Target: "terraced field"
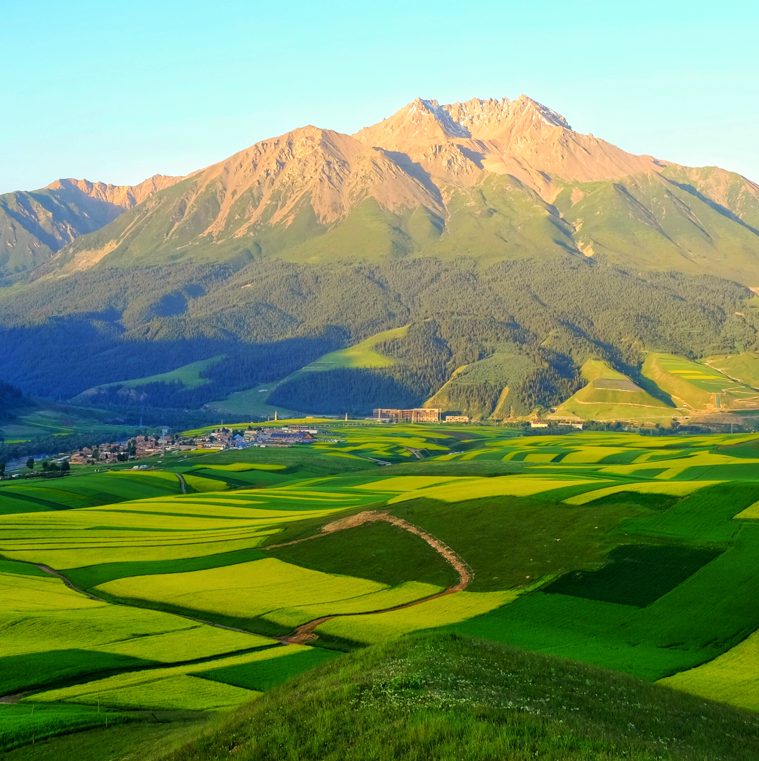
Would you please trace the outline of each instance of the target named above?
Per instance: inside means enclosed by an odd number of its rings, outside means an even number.
[[[309,447],[187,454],[143,472],[122,471],[0,486],[0,692],[0,750],[26,744],[32,738],[95,728],[139,725],[153,712],[196,717],[227,710],[345,652],[428,628],[463,633],[606,667],[757,711],[755,692],[759,621],[759,439],[752,435],[654,436],[606,432],[527,436],[507,428],[468,426],[352,426],[331,422]],[[190,489],[181,494],[179,474]]]
[[[582,420],[666,420],[683,415],[677,408],[654,396],[627,376],[613,369],[605,362],[598,360],[589,360],[582,366],[582,374],[588,384],[559,406],[552,418],[574,418]]]
[[[701,364],[676,355],[656,353],[650,353],[643,365],[642,374],[655,383],[664,392],[669,395],[679,408],[701,410],[750,410],[759,408],[759,391],[720,372],[713,363]]]

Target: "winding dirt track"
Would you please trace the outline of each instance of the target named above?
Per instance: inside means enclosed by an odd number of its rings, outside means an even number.
[[[280,639],[287,644],[300,644],[317,639],[318,635],[314,631],[318,626],[331,619],[347,616],[370,615],[404,609],[432,600],[464,590],[473,579],[473,572],[466,562],[452,549],[435,537],[409,522],[385,512],[373,511],[366,511],[323,526],[321,534],[277,545],[271,545],[268,549],[293,545],[328,534],[370,523],[384,521],[418,536],[447,561],[458,572],[459,582],[443,591],[421,599],[395,606],[361,613],[339,614],[328,615],[315,619],[300,626],[291,634]]]
[[[334,614],[320,617],[301,625],[291,634],[281,637],[270,637],[287,644],[300,644],[318,639],[318,635],[313,631],[321,624],[332,619],[347,616],[372,615],[404,609],[464,590],[470,583],[474,574],[464,559],[446,544],[417,526],[386,512],[372,511],[366,511],[335,521],[324,526],[321,533],[295,541],[272,545],[264,549],[272,549],[297,544],[340,531],[357,527],[365,524],[383,521],[418,536],[447,561],[456,571],[459,577],[458,583],[436,594],[403,604],[386,608],[358,613]],[[128,603],[112,600],[107,600],[75,585],[65,576],[47,565],[31,563],[45,573],[61,580],[67,587],[93,600],[130,607],[135,607]],[[246,630],[179,613],[172,613],[184,619],[218,628],[244,633],[251,633]]]

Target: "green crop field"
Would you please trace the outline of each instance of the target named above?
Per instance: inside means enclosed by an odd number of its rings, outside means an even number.
[[[605,362],[598,360],[589,360],[582,366],[582,376],[589,383],[560,405],[554,414],[556,418],[576,418],[584,420],[665,420],[678,417],[682,414],[677,408],[652,395],[627,376],[615,370]]]
[[[195,388],[210,382],[201,376],[200,372],[224,359],[224,355],[219,355],[214,357],[182,366],[171,371],[145,377],[105,384],[92,388],[80,395],[85,400],[91,394],[99,390],[114,386],[121,386],[129,388],[137,387],[153,383],[179,383],[188,388]]]
[[[679,408],[695,410],[747,410],[759,408],[759,391],[720,372],[714,363],[706,364],[697,363],[680,356],[670,354],[650,353],[647,357],[642,369],[642,374],[672,398]]]
[[[573,431],[558,435],[526,435],[506,427],[466,425],[375,425],[321,420],[315,444],[289,448],[183,453],[145,471],[115,470],[44,481],[7,482],[0,488],[0,695],[19,702],[0,706],[0,746],[19,753],[34,737],[111,732],[114,738],[142,737],[144,717],[156,713],[201,716],[231,710],[313,668],[323,670],[344,653],[428,629],[464,634],[603,667],[743,708],[759,710],[755,697],[759,584],[759,437],[749,434],[669,435]],[[172,717],[170,725],[189,733],[189,726]]]

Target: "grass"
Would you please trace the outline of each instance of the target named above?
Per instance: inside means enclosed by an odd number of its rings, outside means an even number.
[[[7,752],[17,747],[58,735],[68,734],[98,727],[105,727],[107,721],[112,728],[135,718],[126,714],[116,713],[101,713],[90,707],[62,705],[40,705],[0,704],[0,752]]]
[[[60,685],[165,663],[189,661],[271,645],[271,641],[244,633],[225,631],[151,610],[132,609],[91,600],[68,588],[58,578],[2,573],[0,577],[0,629],[3,633],[3,648],[0,660],[0,695],[48,686]]]
[[[100,674],[131,670],[153,665],[155,661],[126,655],[73,648],[6,656],[0,659],[0,693],[11,694],[22,691],[38,689],[66,682],[73,678],[81,678]]]
[[[446,502],[459,502],[479,497],[508,496],[528,497],[567,487],[591,485],[597,482],[588,479],[545,477],[523,477],[519,474],[507,477],[463,479],[452,483],[407,492],[391,499],[390,505],[421,497],[442,500]]]
[[[172,560],[138,561],[108,563],[66,570],[66,576],[77,586],[84,589],[90,589],[117,579],[138,576],[195,571],[227,566],[263,558],[266,555],[255,549],[244,549],[231,552]],[[0,564],[0,573],[3,565]]]
[[[474,578],[469,589],[477,592],[517,588],[531,585],[538,579],[600,562],[610,547],[618,541],[609,534],[624,518],[641,513],[641,508],[628,506],[570,507],[557,503],[523,500],[512,497],[467,500],[452,504],[423,499],[395,505],[393,513],[419,526],[450,546],[466,560],[474,571]]]
[[[245,654],[223,657],[204,663],[187,664],[165,668],[139,670],[35,695],[33,701],[40,703],[62,702],[125,708],[146,708],[166,710],[214,710],[238,705],[256,697],[257,692],[219,680],[207,680],[195,675],[210,670],[231,668],[266,661],[279,659],[310,650],[304,646],[276,647]]]
[[[395,638],[412,632],[457,624],[484,614],[501,607],[516,599],[517,593],[510,591],[476,593],[462,592],[437,598],[403,609],[368,615],[345,616],[332,619],[317,627],[316,633],[328,644],[336,640],[338,645],[342,642],[364,645],[377,643]]]
[[[121,386],[129,388],[137,387],[153,383],[173,383],[177,382],[188,388],[196,388],[211,382],[206,378],[202,377],[200,372],[223,360],[225,355],[219,355],[214,357],[185,365],[168,372],[145,377],[109,383],[100,385],[86,391],[81,396],[84,400],[91,394],[99,390],[115,386]]]
[[[8,482],[0,484],[0,515],[24,512],[91,507],[131,500],[167,496],[181,493],[180,484],[175,475],[168,473],[119,471],[121,472],[90,473],[83,475],[71,475],[64,478],[18,482]]]
[[[158,761],[167,754],[184,745],[198,735],[207,720],[207,714],[176,714],[176,712],[137,717],[141,720],[117,724],[117,714],[110,712],[97,714],[96,710],[82,706],[45,706],[46,711],[53,711],[58,708],[100,717],[98,727],[108,718],[108,728],[90,728],[84,731],[86,725],[60,724],[46,738],[37,734],[35,744],[28,744],[29,736],[24,736],[22,740],[26,745],[4,753],[3,761],[48,761],[52,758],[61,761]],[[22,710],[29,712],[31,707],[25,706]],[[77,730],[75,734],[67,734],[73,730]]]
[[[586,420],[664,420],[682,415],[680,411],[652,395],[636,384],[627,376],[613,369],[605,362],[598,360],[587,360],[582,367],[582,374],[589,383],[560,405],[556,410],[554,417],[574,417]]]
[[[750,600],[759,594],[759,583],[753,572],[753,558],[757,556],[759,536],[744,525],[731,547],[645,608],[540,592],[523,596],[512,604],[459,626],[458,631],[624,671],[647,679],[658,679],[704,663],[724,653],[759,627],[759,615]]]
[[[541,759],[548,761],[576,761],[587,759],[647,761],[663,757],[672,761],[747,761],[759,755],[759,719],[753,715],[610,672],[468,638],[425,636],[409,637],[338,659],[281,686],[229,716],[222,724],[168,757],[172,761],[218,761],[229,757],[230,747],[239,761],[271,761],[288,758],[310,761],[356,761],[370,758],[379,761],[402,758],[412,761],[434,761],[453,758],[482,761]]]
[[[159,672],[135,672],[88,683],[82,686],[65,688],[35,695],[35,701],[56,703],[60,701],[93,706],[99,705],[111,708],[144,708],[158,710],[215,710],[233,707],[248,701],[256,696],[254,692],[237,687],[192,676],[187,674],[165,675]]]
[[[748,638],[717,658],[694,669],[688,670],[662,680],[662,684],[702,697],[759,712],[759,694],[755,688],[759,678],[759,633],[753,632]]]
[[[659,545],[622,545],[611,550],[604,566],[596,571],[571,571],[542,589],[546,592],[569,595],[608,602],[645,607],[676,587],[700,568],[718,556],[720,551],[714,549]]]
[[[354,346],[324,355],[303,368],[303,372],[319,372],[343,368],[350,369],[388,367],[395,364],[394,360],[375,351],[375,345],[388,340],[406,337],[409,325],[389,330],[376,334]]]
[[[197,672],[198,676],[255,691],[267,691],[307,670],[314,668],[339,656],[337,652],[320,648],[307,648],[284,656],[262,660],[251,661],[241,664],[217,668],[212,670]]]
[[[579,505],[597,501],[621,492],[628,493],[653,494],[671,496],[684,496],[697,490],[714,484],[713,482],[705,481],[650,481],[639,483],[629,483],[592,490],[566,499],[566,504]]]
[[[755,388],[759,386],[759,352],[743,352],[739,354],[715,356],[704,359],[703,363],[725,375],[746,385]],[[753,298],[758,301],[757,297]]]
[[[386,591],[387,586],[368,580],[322,573],[285,563],[274,557],[247,563],[195,572],[127,578],[109,582],[97,589],[119,598],[144,600],[167,604],[184,609],[250,620],[284,609],[320,606],[324,615],[338,611],[339,603],[357,598],[369,610],[373,610],[372,595]],[[387,597],[382,595],[382,605],[388,605]]]
[[[408,581],[418,581],[444,588],[453,585],[458,580],[455,572],[443,558],[420,538],[385,522],[362,525],[350,530],[328,534],[294,545],[267,550],[268,554],[286,562],[327,573],[361,577],[392,586]]]

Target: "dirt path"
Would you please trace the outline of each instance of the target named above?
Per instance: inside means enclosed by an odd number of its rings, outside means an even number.
[[[67,578],[47,565],[34,563],[33,565],[45,573],[54,577],[62,581],[68,588],[93,600],[101,602],[107,602],[106,600],[92,593],[77,587]]]
[[[303,624],[290,634],[282,637],[268,637],[289,644],[302,644],[319,638],[314,631],[319,625],[329,620],[350,615],[372,615],[404,609],[464,590],[470,583],[474,575],[472,570],[463,558],[447,545],[422,529],[404,520],[386,512],[371,511],[364,512],[335,521],[324,526],[321,533],[306,538],[269,546],[268,549],[294,545],[336,532],[357,527],[369,523],[384,521],[418,536],[447,561],[456,571],[459,577],[458,583],[436,594],[407,603],[382,609],[358,613],[326,615]],[[107,600],[95,594],[76,586],[65,576],[47,565],[32,563],[45,573],[62,581],[68,588],[93,600],[105,603],[121,605],[125,607],[138,607],[115,600]],[[193,622],[240,633],[253,634],[249,631],[178,613],[171,614]]]
[[[181,490],[182,494],[187,494],[187,485],[183,475],[179,473],[174,474],[176,475],[180,483]]]
[[[474,574],[466,562],[455,551],[438,539],[417,526],[386,512],[366,511],[325,525],[322,529],[322,533],[302,539],[277,545],[271,545],[269,549],[297,544],[317,537],[360,526],[369,523],[384,521],[418,536],[447,561],[458,572],[459,580],[457,584],[433,595],[407,603],[377,610],[360,613],[340,614],[327,615],[313,620],[300,626],[291,634],[280,639],[287,644],[301,644],[318,639],[318,635],[313,631],[320,625],[329,620],[350,615],[372,615],[404,609],[464,590],[470,583]]]

